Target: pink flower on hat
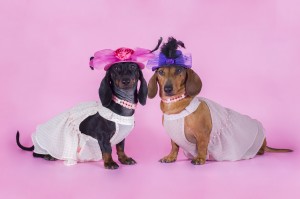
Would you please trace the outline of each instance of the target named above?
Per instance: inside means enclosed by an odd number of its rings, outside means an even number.
[[[134,52],[135,51],[129,48],[120,48],[116,50],[115,49],[115,54],[116,58],[117,58],[122,61],[127,60],[128,60],[132,57],[131,56]]]

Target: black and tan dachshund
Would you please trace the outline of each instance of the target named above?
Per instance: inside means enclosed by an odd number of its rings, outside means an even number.
[[[145,105],[147,97],[147,84],[142,72],[136,63],[130,62],[123,62],[119,63],[116,63],[109,68],[100,85],[99,92],[100,99],[103,106],[108,108],[113,112],[121,116],[132,116],[134,113],[134,109],[128,109],[112,100],[113,95],[122,100],[135,104],[139,102],[140,104]],[[89,116],[81,122],[79,128],[82,133],[95,138],[98,142],[101,150],[105,168],[110,169],[116,169],[120,166],[112,159],[112,149],[110,141],[116,130],[116,125],[115,123],[104,118],[98,113]],[[124,151],[125,139],[116,145],[118,159],[122,164],[131,165],[136,164],[135,160],[127,156]],[[30,147],[25,147],[20,144],[19,138],[20,136],[18,131],[16,138],[17,143],[20,148],[29,151],[34,151],[34,146]],[[49,160],[57,160],[49,155],[33,153],[33,157],[40,157]],[[138,80],[140,80],[140,88],[137,90]]]

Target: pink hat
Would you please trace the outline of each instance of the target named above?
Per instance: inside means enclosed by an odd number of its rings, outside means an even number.
[[[119,48],[116,50],[106,49],[98,51],[94,54],[94,57],[91,57],[90,62],[90,66],[92,69],[97,68],[95,69],[100,69],[104,68],[106,72],[113,64],[123,62],[132,62],[137,63],[141,70],[145,67],[144,63],[141,62],[145,62],[154,57],[154,55],[151,50],[141,48],[137,48],[134,50],[129,48],[121,47],[123,48]]]

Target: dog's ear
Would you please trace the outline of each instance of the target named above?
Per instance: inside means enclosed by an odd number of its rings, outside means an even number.
[[[186,94],[190,96],[195,96],[199,94],[201,90],[202,86],[202,82],[199,76],[191,69],[187,69],[187,76],[185,88],[186,90]]]
[[[155,72],[149,81],[148,86],[148,96],[150,99],[154,98],[157,94],[158,89],[157,80],[157,73]]]
[[[107,71],[105,76],[101,82],[99,90],[99,95],[102,105],[105,107],[109,106],[110,102],[111,104],[112,96],[112,91],[110,81],[111,83],[110,73],[111,72]]]
[[[139,70],[139,77],[140,83],[140,87],[138,91],[137,98],[138,96],[138,100],[141,105],[145,105],[146,103],[147,96],[148,90],[147,83],[145,79],[144,78],[143,74],[141,70]]]

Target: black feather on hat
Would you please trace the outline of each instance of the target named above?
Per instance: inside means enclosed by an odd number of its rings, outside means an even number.
[[[177,55],[176,51],[179,46],[182,46],[180,47],[185,48],[185,46],[183,42],[178,40],[178,41],[174,38],[173,37],[169,37],[168,40],[168,42],[163,44],[163,46],[161,48],[161,52],[168,58],[177,58],[178,55]]]

